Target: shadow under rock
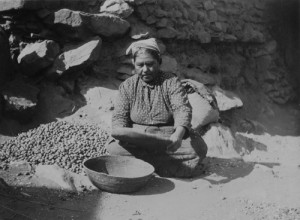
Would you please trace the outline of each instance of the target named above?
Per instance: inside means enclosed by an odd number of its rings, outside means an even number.
[[[32,118],[29,122],[23,123],[11,117],[6,116],[0,119],[0,135],[4,135],[13,137],[17,135],[22,132],[27,132],[28,130],[36,128],[43,124],[54,122],[58,120],[58,118],[63,118],[69,116],[73,114],[80,108],[85,105],[86,105],[86,101],[81,93],[77,90],[71,93],[67,92],[64,88],[53,83],[46,83],[40,86],[40,92],[38,96],[38,100],[35,113]]]
[[[281,164],[277,163],[266,163],[250,162],[246,162],[241,159],[231,159],[215,158],[207,157],[209,158],[205,158],[204,163],[203,161],[205,168],[204,173],[200,176],[193,178],[197,179],[201,178],[208,181],[212,184],[222,184],[227,183],[238,178],[241,178],[246,176],[250,174],[253,170],[255,165],[259,164],[272,168],[275,166],[279,166]]]

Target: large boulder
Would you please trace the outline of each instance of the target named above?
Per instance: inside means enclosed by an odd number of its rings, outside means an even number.
[[[82,11],[75,11],[68,9],[60,9],[60,10],[53,12],[45,13],[45,11],[39,11],[38,16],[42,18],[44,23],[46,24],[54,30],[60,35],[64,38],[76,39],[80,39],[83,40],[87,38],[92,36],[92,33],[87,29],[89,20],[87,18],[89,14],[81,12]]]
[[[21,66],[24,74],[30,76],[34,75],[52,64],[56,57],[59,53],[60,48],[58,44],[51,40],[46,40],[44,41],[39,43],[35,43],[29,44],[23,49],[18,57],[18,62]]]
[[[0,65],[1,69],[0,74],[0,85],[3,85],[9,77],[10,76],[13,74],[13,68],[10,56],[9,45],[8,38],[4,31],[0,25],[0,49],[1,47],[0,54]]]
[[[213,90],[213,93],[217,101],[218,107],[220,111],[226,111],[234,108],[238,108],[243,106],[243,103],[241,99],[234,93],[230,91],[226,91],[217,86],[214,86],[212,90]]]
[[[75,11],[68,9],[61,9],[55,12],[45,13],[44,11],[40,11],[38,14],[43,20],[44,24],[45,23],[63,37],[74,39],[85,39],[95,35],[95,34],[100,35],[106,37],[118,37],[124,35],[128,31],[130,26],[129,22],[123,19],[116,15],[108,13],[103,13],[95,14],[85,13],[81,11]]]
[[[100,12],[105,12],[113,14],[123,18],[127,18],[128,17],[132,14],[134,10],[129,4],[124,1],[126,0],[106,0],[103,4],[100,9]]]
[[[119,37],[123,35],[129,30],[130,26],[129,22],[115,15],[114,15],[107,13],[101,13],[99,14],[94,14],[89,16],[89,27],[93,33],[98,34],[105,37]]]
[[[21,122],[26,123],[30,121],[35,114],[37,109],[37,105],[38,99],[39,89],[33,86],[23,82],[17,80],[6,84],[6,85],[1,92],[3,96],[4,100],[4,114]]]
[[[88,41],[74,45],[66,45],[63,49],[61,54],[56,58],[52,67],[47,71],[46,75],[51,78],[55,78],[67,73],[72,72],[76,72],[81,70],[85,68],[94,62],[99,58],[102,41],[100,37],[95,37]]]

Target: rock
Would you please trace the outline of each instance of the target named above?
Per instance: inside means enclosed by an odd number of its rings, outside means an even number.
[[[129,76],[134,75],[134,69],[132,65],[123,65],[119,67],[117,71],[118,73],[125,74]]]
[[[196,10],[189,10],[189,19],[194,22],[196,22],[198,18],[198,15]]]
[[[70,78],[71,79],[67,78],[61,78],[60,80],[59,78],[58,84],[62,87],[63,87],[66,92],[70,94],[73,94],[75,92],[75,88],[76,84],[74,79]]]
[[[192,123],[192,128],[196,130],[210,123],[218,121],[219,117],[219,113],[217,110],[213,109],[209,102],[199,95],[199,94],[195,92],[191,94],[188,94],[188,98],[190,103],[192,107],[192,118],[191,125]]]
[[[218,15],[216,11],[214,10],[212,10],[208,12],[208,18],[210,22],[216,22],[218,19]]]
[[[40,1],[40,3],[43,1],[33,0],[16,0],[12,1],[8,0],[2,0],[0,3],[0,11],[4,11],[13,10],[18,9],[16,10],[23,9],[37,9],[43,7],[42,4],[38,4]]]
[[[216,123],[215,124],[211,124],[209,130],[203,135],[203,139],[207,145],[208,149],[207,157],[228,158],[226,159],[233,158],[239,158],[241,157],[236,150],[237,145],[234,137],[230,129],[222,124]]]
[[[170,20],[166,18],[164,18],[160,19],[156,24],[156,27],[160,28],[164,28],[169,26]]]
[[[209,74],[203,73],[200,69],[194,68],[181,68],[181,71],[183,75],[187,78],[192,79],[201,83],[205,85],[215,85],[216,83],[216,79],[215,81],[214,77]]]
[[[255,150],[264,151],[266,152],[268,150],[267,146],[261,143],[256,141],[249,137],[248,137],[242,133],[238,133],[235,135],[237,146],[236,144],[236,149],[239,154],[243,156],[244,155],[252,154],[250,153]]]
[[[131,6],[126,3],[125,0],[106,0],[103,4],[100,9],[100,12],[105,12],[113,14],[118,16],[122,18],[126,18],[130,16],[134,10]]]
[[[257,51],[252,54],[254,58],[255,57],[268,56],[274,54],[276,52],[277,48],[277,43],[274,39],[273,41],[268,42],[258,49]]]
[[[130,26],[129,22],[115,15],[110,14],[106,13],[102,13],[100,14],[96,14],[90,15],[89,27],[92,31],[93,33],[98,34],[105,37],[119,37],[123,35],[129,30]]]
[[[238,38],[236,36],[229,34],[224,34],[223,39],[223,41],[228,42],[236,42]]]
[[[0,56],[0,65],[1,69],[0,74],[0,85],[3,85],[9,78],[13,73],[13,67],[10,54],[8,37],[7,36],[4,31],[0,25],[0,49],[1,47]]]
[[[30,164],[26,161],[13,161],[15,162],[10,162],[9,167],[9,172],[18,173],[27,174],[25,173],[30,173],[32,172],[32,168]]]
[[[39,43],[35,43],[29,44],[23,49],[18,57],[18,62],[21,66],[24,74],[30,76],[34,75],[52,64],[58,54],[60,49],[58,44],[51,40],[46,40]]]
[[[268,54],[272,54],[276,52],[277,48],[277,42],[274,40],[271,41],[266,43],[265,46],[265,50],[266,50]]]
[[[115,77],[119,80],[124,81],[129,78],[130,78],[130,75],[126,74],[122,74],[120,73]]]
[[[45,16],[45,12],[41,11],[37,14],[43,19],[43,22],[50,26],[57,33],[63,38],[67,38],[77,40],[84,40],[87,38],[92,36],[91,30],[90,32],[88,28],[87,29],[89,22],[89,14],[81,12],[82,11],[75,11],[68,9],[62,9],[51,13],[47,12]]]
[[[243,29],[243,35],[241,40],[244,42],[255,42],[262,43],[266,40],[265,39],[264,35],[260,32],[256,30],[249,24],[245,24],[244,28]]]
[[[53,13],[52,13],[44,18],[44,22],[53,28],[63,37],[67,36],[68,38],[85,40],[87,38],[94,36],[95,34],[100,35],[107,37],[116,37],[121,36],[126,33],[129,29],[130,25],[127,21],[115,15],[107,13],[93,14],[86,13],[79,11],[75,11],[67,9],[62,9]],[[42,12],[39,16],[44,16]]]
[[[211,35],[207,32],[203,30],[202,30],[198,32],[197,33],[197,39],[202,43],[210,43],[211,41]]]
[[[163,38],[168,39],[175,38],[177,36],[177,32],[174,28],[170,27],[166,27],[168,28],[159,29],[157,32],[157,37],[159,38]]]
[[[38,100],[39,89],[31,85],[16,80],[7,84],[2,91],[2,94],[4,98],[4,113],[9,117],[15,118],[21,122],[26,123],[30,121],[35,114]]]
[[[149,13],[147,9],[147,6],[146,5],[142,5],[138,7],[137,7],[136,11],[139,18],[140,18],[144,21],[146,20],[149,15]]]
[[[260,123],[259,122],[247,119],[240,119],[238,122],[238,131],[246,133],[251,133],[255,134],[260,135],[264,134],[267,129]]]
[[[93,2],[95,0],[79,0],[75,1],[63,0],[57,0],[53,1],[45,0],[12,0],[14,1],[8,0],[1,0],[0,3],[0,11],[19,10],[37,10],[47,8],[47,9],[51,9],[68,8],[76,10],[80,10],[84,11],[88,9],[89,4]]]
[[[167,17],[168,17],[168,12],[164,10],[160,9],[162,8],[157,8],[154,12],[155,16],[160,18]]]
[[[177,62],[175,58],[165,55],[164,55],[160,58],[162,58],[162,63],[160,67],[161,70],[165,72],[176,73],[177,71]]]
[[[243,105],[242,101],[241,100],[237,95],[230,91],[226,91],[217,86],[212,87],[213,93],[217,101],[219,110],[222,111],[226,111],[235,108],[242,107]]]
[[[219,67],[220,65],[217,57],[209,54],[204,53],[202,54],[198,54],[190,59],[189,60],[189,66],[194,67],[200,69],[200,70],[205,72],[209,72],[211,66],[213,61],[218,64]]]
[[[47,71],[46,75],[51,78],[55,78],[71,72],[79,71],[85,68],[89,65],[94,62],[99,58],[102,41],[100,37],[95,37],[87,41],[76,45],[67,45],[61,50],[63,51],[55,60],[52,67]]]
[[[158,0],[125,0],[125,2],[127,2],[131,4],[138,5],[149,4],[154,3]]]
[[[73,173],[62,168],[56,165],[38,165],[35,170],[35,175],[34,177],[38,179],[45,179],[49,181],[38,181],[37,179],[35,185],[41,186],[42,185],[47,188],[52,188],[53,186],[53,181],[58,187],[58,188],[63,190],[75,192],[79,192],[83,190],[83,186],[88,189],[95,189],[95,187],[89,181],[87,176],[83,176],[78,174]]]
[[[147,17],[146,22],[146,23],[150,25],[154,24],[160,20],[153,15],[151,15]]]
[[[148,38],[155,35],[154,34],[155,31],[148,26],[143,23],[138,19],[134,16],[130,16],[127,20],[129,22],[131,26],[130,30],[130,34],[131,38],[136,40],[144,38]]]
[[[210,0],[206,1],[203,3],[203,5],[205,9],[206,10],[210,10],[214,9],[214,5],[213,4]]]

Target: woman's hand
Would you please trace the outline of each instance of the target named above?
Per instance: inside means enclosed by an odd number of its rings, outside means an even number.
[[[171,138],[169,138],[172,143],[171,144],[167,146],[167,152],[174,152],[178,150],[178,148],[180,148],[182,141],[182,139],[186,131],[186,129],[182,126],[178,126],[175,131],[170,137]]]
[[[167,152],[173,152],[177,151],[177,149],[181,146],[182,140],[182,138],[178,137],[174,132],[170,137],[169,139],[171,139],[169,140],[173,142],[171,144],[167,146]]]

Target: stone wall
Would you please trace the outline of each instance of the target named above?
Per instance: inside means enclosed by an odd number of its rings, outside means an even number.
[[[125,50],[130,43],[139,39],[151,37],[158,37],[163,56],[162,70],[173,72],[184,78],[190,78],[200,82],[209,87],[218,86],[228,90],[237,90],[245,87],[263,91],[272,101],[281,104],[294,100],[296,96],[295,89],[297,85],[293,84],[293,76],[289,74],[286,63],[279,51],[279,42],[270,30],[274,17],[270,11],[271,6],[276,0],[146,0],[94,0],[82,1],[61,0],[57,1],[23,0],[13,1],[5,0],[0,2],[0,24],[8,37],[11,59],[15,66],[15,74],[26,79],[26,83],[39,87],[40,83],[44,81],[57,81],[67,77],[71,79],[71,86],[75,83],[78,76],[85,74],[93,74],[116,78],[123,80],[133,75],[129,57],[125,56]],[[7,74],[2,71],[0,76]],[[8,71],[8,66],[3,68]]]

